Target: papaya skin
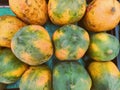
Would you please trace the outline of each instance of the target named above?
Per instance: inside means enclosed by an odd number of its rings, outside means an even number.
[[[93,84],[92,82],[92,86],[91,90],[120,90],[120,73],[117,67],[113,62],[109,61],[107,62],[94,62],[90,63],[89,67],[88,65],[88,70],[91,77]]]
[[[9,5],[11,9],[16,15],[18,17],[25,22],[29,24],[37,24],[41,25],[45,24],[48,18],[47,7],[47,5],[46,0],[9,0]]]
[[[110,1],[106,0],[101,0],[103,1],[99,0],[93,0],[88,6],[86,12],[85,17],[84,15],[83,21],[85,28],[90,31],[96,32],[107,31],[111,30],[116,27],[116,26],[119,22],[120,18],[120,5],[118,1],[116,0],[108,0]]]
[[[2,15],[4,16],[0,16],[0,45],[1,47],[5,47],[10,48],[11,47],[10,43],[11,45],[11,40],[14,35],[18,30],[19,32],[19,29],[26,25],[26,24],[17,18],[17,17],[9,15]]]

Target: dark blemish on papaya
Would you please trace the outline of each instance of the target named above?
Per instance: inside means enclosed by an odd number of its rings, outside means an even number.
[[[112,12],[114,13],[116,11],[114,6],[113,8],[112,6],[111,11]]]
[[[12,21],[8,21],[9,24],[10,22],[10,24],[14,22]]]
[[[3,37],[2,39],[8,41],[12,41],[7,38]]]
[[[1,17],[0,20],[0,21],[4,20],[3,21],[8,17],[3,16],[5,17]]]

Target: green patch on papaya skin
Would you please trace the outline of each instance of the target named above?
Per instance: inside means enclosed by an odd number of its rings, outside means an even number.
[[[90,38],[89,37],[86,33],[87,36],[85,36],[83,35],[87,32],[85,30],[77,26],[73,25],[67,25],[62,27],[56,32],[59,32],[59,31],[63,33],[65,35],[63,35],[59,38],[54,40],[55,49],[58,50],[67,48],[67,49],[69,53],[67,57],[69,58],[67,59],[72,59],[77,57],[77,52],[78,48],[81,48],[85,50],[86,51],[88,47],[89,43],[89,40],[86,40],[86,37]],[[58,34],[59,37],[59,33]]]

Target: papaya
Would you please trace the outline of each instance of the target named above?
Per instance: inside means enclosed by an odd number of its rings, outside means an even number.
[[[48,5],[48,13],[51,21],[55,24],[59,25],[63,25],[77,22],[83,17],[86,9],[86,0],[49,0]]]
[[[88,73],[84,67],[80,64],[76,62],[72,62],[74,61],[70,62],[63,62],[59,63],[56,65],[55,66],[53,69],[53,90],[90,90],[92,83],[91,79]]]
[[[89,44],[89,36],[88,32],[84,29],[76,25],[70,24],[69,25],[65,25],[56,30],[53,35],[53,41],[55,48],[55,56],[60,60],[78,60],[83,57],[88,48]]]
[[[52,55],[53,53],[53,48],[51,40],[49,34],[46,29],[41,26],[37,25],[29,25],[27,26],[26,26],[22,28],[16,33],[12,39],[11,44],[11,48],[16,57],[18,58],[25,63],[31,65],[37,65],[47,62]]]
[[[22,62],[17,58],[15,56],[12,52],[11,49],[7,48],[1,48],[0,51],[0,83],[8,84],[15,83],[19,78],[20,80],[20,78],[24,72],[28,69],[28,65]]]
[[[90,38],[90,43],[88,51],[88,55],[94,60],[99,61],[110,61],[114,59],[119,53],[120,47],[119,40],[114,36],[110,34],[103,32],[99,33],[97,33],[93,34]]]
[[[6,15],[2,16],[0,16],[0,45],[1,47],[5,47],[10,48],[11,46],[11,40],[15,33],[21,28],[26,25],[23,21],[19,20],[16,16]]]
[[[92,80],[92,86],[91,90],[120,90],[120,73],[117,67],[114,63],[110,61],[106,62],[95,62],[95,61],[91,63],[90,64],[88,68],[88,70]]]
[[[33,66],[28,69],[23,75],[20,80],[20,82],[19,86],[20,90],[52,90],[51,74],[51,72],[49,68],[45,65],[40,65],[42,66]]]
[[[107,31],[111,30],[116,27],[116,26],[119,22],[120,18],[120,5],[118,0],[92,0],[92,1],[87,7],[87,9],[83,19],[83,23],[86,29],[90,31],[96,32]]]
[[[48,18],[47,7],[47,5],[46,0],[9,0],[9,5],[11,9],[16,15],[18,17],[25,22],[29,24],[37,24],[41,25],[45,24]]]

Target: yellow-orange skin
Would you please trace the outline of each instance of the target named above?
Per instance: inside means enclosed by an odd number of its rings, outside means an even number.
[[[12,11],[21,19],[26,22],[30,24],[38,24],[42,25],[45,24],[46,20],[47,22],[48,17],[47,8],[47,4],[45,0],[9,0],[9,4]]]
[[[14,16],[6,15],[4,16],[0,16],[0,46],[2,47],[6,47],[10,48],[11,47],[10,43],[11,45],[11,40],[15,33],[21,28],[26,25],[26,24]]]
[[[120,5],[118,1],[116,0],[108,0],[110,1],[106,0],[93,0],[87,7],[87,9],[84,17],[83,20],[84,25],[87,30],[95,32],[98,32],[111,30],[116,27],[116,26],[119,22],[120,18]]]

